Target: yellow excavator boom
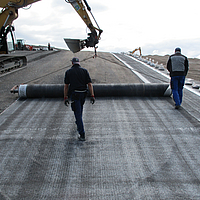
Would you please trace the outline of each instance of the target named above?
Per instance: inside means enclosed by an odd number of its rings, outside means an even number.
[[[141,56],[142,56],[141,47],[137,48],[132,51],[129,52],[132,54],[133,54],[137,51],[139,51],[140,55]]]
[[[3,25],[5,27],[12,24],[12,23],[16,18],[17,20],[18,14],[18,9],[24,7],[25,7],[33,3],[40,1],[41,0],[23,0],[25,1],[14,0],[10,1],[6,0],[1,0],[0,3],[0,7],[3,8],[0,14],[0,29]]]
[[[25,7],[33,3],[40,1],[41,0],[1,0],[0,2],[0,6],[2,9],[0,13],[0,54],[6,54],[8,53],[7,40],[7,36],[10,32],[13,42],[12,40],[12,45],[14,48],[14,39],[13,35],[14,27],[12,27],[12,24],[14,20],[18,18],[18,9],[24,7]]]
[[[79,15],[85,23],[90,30],[92,32],[88,34],[89,36],[86,40],[72,39],[64,39],[70,50],[75,53],[79,51],[85,47],[94,47],[96,52],[96,50],[95,45],[97,44],[100,38],[102,32],[103,32],[98,25],[91,11],[91,9],[86,0],[80,1],[82,0],[67,0],[69,1],[64,0],[67,2],[71,4],[75,10]],[[92,22],[87,12],[87,11],[88,10],[92,16],[97,26],[98,27],[94,27]],[[87,10],[85,9],[87,8]],[[98,34],[97,32],[98,30]]]
[[[100,38],[101,33],[103,32],[99,27],[97,23],[96,23],[98,27],[94,27],[92,22],[87,12],[87,10],[90,12],[92,16],[95,21],[94,17],[91,12],[91,9],[88,4],[86,0],[65,0],[66,2],[71,4],[75,10],[80,16],[90,30],[92,32],[88,34],[90,36],[85,40],[83,40],[65,39],[65,41],[70,49],[70,50],[74,52],[78,52],[79,51],[85,47],[93,47],[96,49],[95,45],[97,44]],[[2,9],[0,13],[0,53],[8,53],[7,44],[7,34],[12,32],[14,29],[12,26],[12,22],[16,19],[18,18],[18,9],[21,8],[25,7],[33,3],[40,1],[41,0],[0,0],[0,6]]]
[[[40,1],[41,0],[1,0],[0,3],[0,7],[3,8],[8,5],[9,6],[11,6],[19,8],[25,7],[33,3]]]

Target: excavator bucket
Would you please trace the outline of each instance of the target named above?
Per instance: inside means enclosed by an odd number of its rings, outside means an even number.
[[[74,53],[78,52],[84,48],[83,43],[85,41],[78,39],[65,39],[64,37],[64,40],[70,50]]]

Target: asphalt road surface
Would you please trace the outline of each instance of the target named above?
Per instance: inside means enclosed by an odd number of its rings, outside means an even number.
[[[86,133],[86,142],[77,141],[77,132],[73,113],[69,107],[65,107],[62,99],[34,99],[18,100],[0,115],[0,199],[5,200],[10,199],[14,200],[47,199],[57,200],[66,199],[79,200],[100,199],[104,200],[117,199],[153,199],[200,199],[200,105],[199,96],[184,88],[184,95],[183,104],[181,110],[175,110],[172,98],[168,97],[121,97],[97,98],[95,104],[91,105],[88,99],[85,104],[83,116]],[[116,55],[128,63],[135,70],[140,71],[145,80],[156,83],[170,81],[165,77],[151,70],[144,65],[121,54]],[[133,72],[128,69],[130,75],[135,76]],[[101,73],[96,70],[94,74]]]

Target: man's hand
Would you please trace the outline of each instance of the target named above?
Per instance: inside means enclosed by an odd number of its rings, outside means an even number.
[[[64,97],[64,103],[67,107],[69,104],[69,102],[68,97]]]
[[[94,95],[92,95],[90,101],[90,103],[94,104],[95,103],[95,99]]]

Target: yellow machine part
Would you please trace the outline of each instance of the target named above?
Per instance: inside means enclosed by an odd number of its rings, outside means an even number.
[[[10,1],[9,2],[9,6],[13,4],[13,5],[16,4],[18,8],[19,7],[24,7],[30,4],[34,3],[38,1],[41,1],[39,0],[28,0],[24,1],[26,0],[22,1],[16,0],[12,0]],[[8,3],[8,0],[1,0],[0,3],[0,7],[4,8]]]
[[[5,27],[12,24],[13,21],[18,18],[17,10],[15,8],[11,7],[8,8],[3,11],[5,12],[0,13],[0,27],[5,26]],[[7,21],[6,20],[9,15],[10,11],[11,12],[14,14],[12,16],[11,14]]]
[[[98,29],[93,26],[89,16],[88,17],[88,12],[87,14],[86,9],[82,2],[83,1],[69,1],[73,7],[85,23],[87,26],[91,31],[91,32],[95,30],[95,29],[98,30]]]

